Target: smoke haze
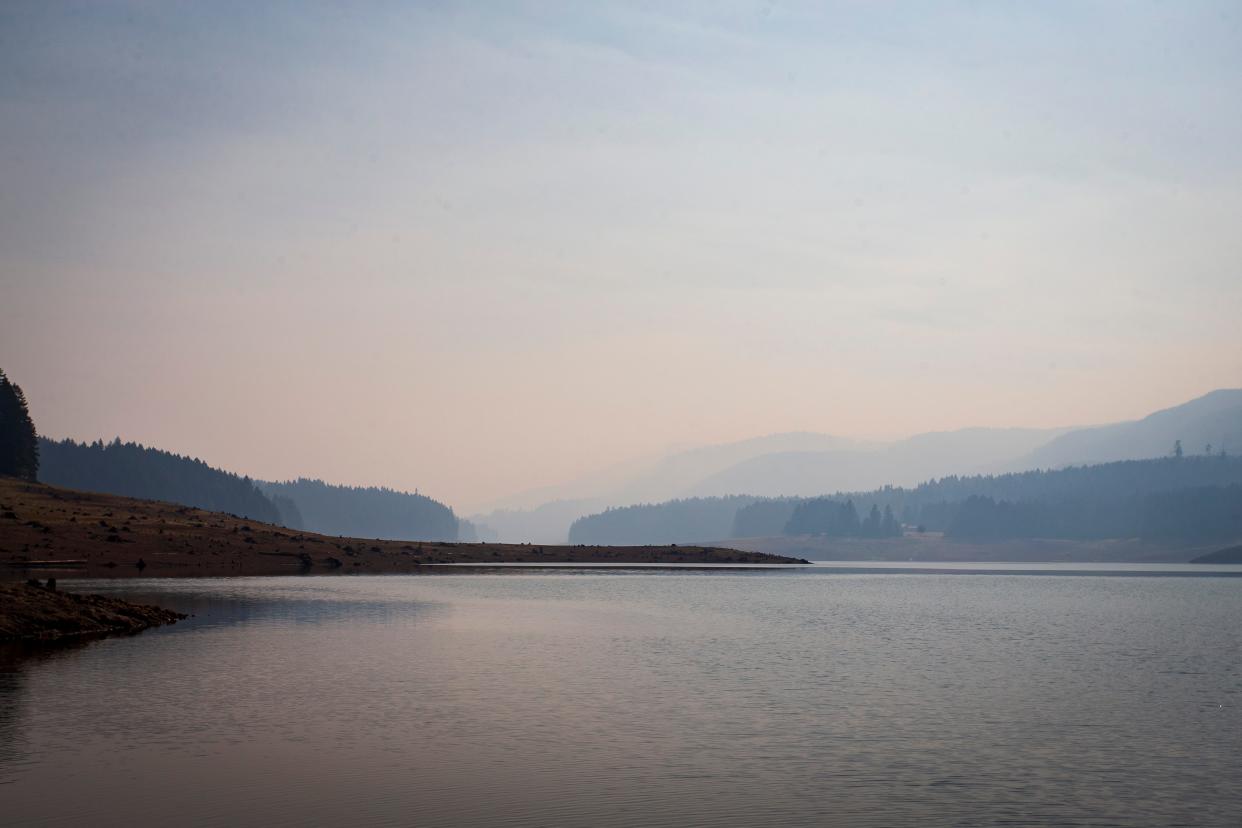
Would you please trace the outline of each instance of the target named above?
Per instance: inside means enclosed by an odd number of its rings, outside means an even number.
[[[466,513],[512,495],[679,448],[799,431],[876,440],[979,425],[1045,429],[1130,419],[1239,382],[1242,236],[1242,24],[1236,4],[1041,3],[1022,8],[969,4],[627,4],[379,5],[367,16],[335,4],[132,4],[7,3],[0,13],[0,355],[31,398],[33,418],[49,436],[139,440],[270,481],[307,477],[424,491]]]

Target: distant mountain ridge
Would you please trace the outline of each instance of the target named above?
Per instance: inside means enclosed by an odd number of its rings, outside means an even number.
[[[562,543],[566,541],[569,526],[576,518],[607,507],[669,499],[681,496],[703,479],[749,459],[780,451],[822,451],[834,449],[865,448],[873,444],[830,435],[805,432],[788,432],[678,451],[661,458],[624,464],[556,486],[526,492],[501,501],[490,511],[471,515],[471,520],[482,527],[480,535],[519,542]]]
[[[40,478],[55,485],[137,497],[160,499],[331,534],[419,540],[497,540],[510,542],[563,543],[578,519],[646,504],[709,499],[802,499],[837,492],[877,490],[884,486],[911,487],[925,480],[1169,456],[1177,443],[1187,457],[1210,452],[1232,454],[1242,450],[1242,389],[1222,389],[1133,421],[1082,428],[1040,429],[973,428],[923,434],[885,444],[806,432],[784,433],[680,451],[658,459],[631,463],[557,487],[550,487],[510,499],[515,503],[551,495],[531,508],[501,508],[473,518],[479,525],[457,518],[450,507],[424,496],[377,487],[352,488],[308,479],[269,484],[208,466],[203,461],[136,444],[39,440],[43,463]],[[696,535],[701,527],[675,541],[714,539]]]
[[[886,486],[869,491],[839,492],[808,498],[762,498],[747,496],[691,498],[611,509],[576,520],[569,532],[573,543],[726,543],[732,538],[834,533],[831,528],[817,528],[814,521],[795,519],[808,505],[829,519],[833,510],[818,508],[819,504],[846,504],[854,515],[893,513],[905,524],[960,538],[1172,538],[1180,540],[1242,540],[1242,457],[1216,455],[1118,461],[1111,463],[993,475],[947,476],[911,488]]]
[[[1016,465],[1028,468],[1056,468],[1072,464],[1099,463],[1142,457],[1167,456],[1172,452],[1175,442],[1180,441],[1186,454],[1204,454],[1210,445],[1213,452],[1242,453],[1242,389],[1220,389],[1180,405],[1153,413],[1139,420],[1072,430],[1055,438],[1016,461]]]
[[[827,492],[876,488],[885,485],[911,485],[936,476],[979,473],[989,470],[1000,457],[1010,457],[1028,451],[1067,431],[1063,429],[1004,429],[971,428],[954,431],[926,433],[867,450],[840,450],[813,452],[784,452],[768,454],[739,463],[700,482],[682,494],[686,496],[721,496],[741,491],[760,496],[808,496]]]
[[[783,432],[730,442],[676,450],[661,456],[627,462],[559,484],[522,492],[499,500],[486,507],[480,514],[504,511],[530,510],[557,501],[596,501],[602,498],[613,500],[633,497],[640,500],[665,499],[678,496],[704,478],[751,458],[775,452],[863,449],[881,444],[813,432]]]
[[[973,428],[921,434],[888,443],[858,441],[823,434],[805,433],[779,434],[675,453],[662,459],[600,477],[580,480],[581,489],[549,487],[527,496],[550,495],[546,501],[533,501],[529,506],[474,516],[506,541],[563,542],[574,519],[606,510],[671,500],[746,495],[757,497],[806,497],[840,491],[862,491],[887,485],[908,486],[951,475],[971,475],[1168,456],[1179,439],[1186,455],[1202,453],[1210,442],[1214,451],[1242,452],[1242,389],[1222,389],[1131,422],[1081,428]]]

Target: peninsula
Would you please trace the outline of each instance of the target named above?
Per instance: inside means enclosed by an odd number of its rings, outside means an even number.
[[[169,503],[78,491],[10,478],[0,478],[0,580],[23,580],[43,574],[58,577],[172,577],[355,573],[364,574],[429,572],[429,564],[566,563],[679,564],[798,564],[806,561],[783,556],[718,547],[666,545],[652,546],[549,545],[382,540],[327,536]]]
[[[27,583],[0,583],[0,641],[31,639],[50,640],[73,636],[93,636],[109,634],[132,634],[148,628],[173,623],[187,617],[183,614],[157,607],[96,595],[84,595],[56,590],[54,581],[46,585],[33,579]]]

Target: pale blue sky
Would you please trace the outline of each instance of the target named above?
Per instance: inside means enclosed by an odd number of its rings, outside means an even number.
[[[293,4],[38,2],[0,6],[0,365],[27,388],[40,429],[54,436],[122,436],[189,453],[254,476],[306,475],[424,489],[462,508],[664,447],[798,429],[874,437],[970,425],[1058,425],[1132,417],[1242,379],[1242,232],[1242,8],[1234,3],[717,3]]]

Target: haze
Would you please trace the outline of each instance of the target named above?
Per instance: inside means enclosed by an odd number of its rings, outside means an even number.
[[[0,17],[0,355],[46,435],[135,439],[261,478],[312,477],[424,491],[463,510],[670,448],[798,430],[872,438],[975,425],[1049,427],[1133,418],[1242,378],[1242,233],[1242,16],[1234,3],[993,5],[989,4],[552,4],[372,6],[364,16],[338,4],[4,4]]]

